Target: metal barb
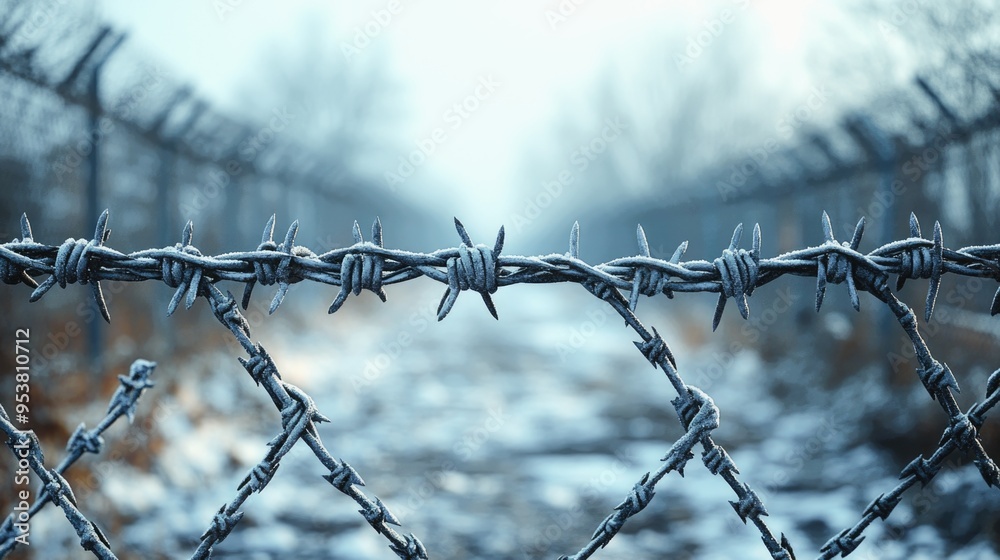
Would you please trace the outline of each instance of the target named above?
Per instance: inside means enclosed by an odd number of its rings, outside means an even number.
[[[568,255],[572,258],[576,259],[580,259],[580,228],[579,223],[577,220],[572,226],[570,234]]]
[[[757,284],[759,273],[761,238],[759,224],[756,224],[753,233],[752,248],[750,253],[743,249],[738,249],[743,234],[743,224],[739,223],[735,229],[728,249],[724,250],[722,256],[716,259],[713,263],[719,276],[720,294],[713,320],[713,332],[717,329],[722,317],[728,297],[735,299],[738,308],[743,319],[749,319],[749,309],[747,297],[751,295]]]
[[[816,311],[820,311],[824,298],[827,283],[847,283],[848,290],[852,305],[856,311],[860,311],[860,300],[855,279],[855,266],[850,257],[838,251],[833,250],[834,247],[845,247],[856,253],[863,235],[865,222],[863,216],[859,221],[856,226],[850,243],[837,244],[829,216],[824,210],[821,219],[824,241],[823,246],[830,246],[831,250],[821,255],[816,257],[817,273],[817,281],[815,307]]]
[[[449,314],[460,292],[470,289],[480,294],[488,310],[494,319],[498,319],[498,314],[490,294],[495,293],[498,288],[497,277],[499,273],[499,257],[504,241],[504,227],[499,228],[495,246],[491,249],[483,245],[474,245],[466,229],[460,220],[456,216],[455,221],[456,229],[464,245],[458,247],[458,256],[447,259],[446,263],[448,286],[437,308],[437,318],[439,322]]]

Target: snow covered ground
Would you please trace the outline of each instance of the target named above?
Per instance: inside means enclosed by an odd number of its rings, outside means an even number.
[[[387,305],[364,293],[331,317],[320,303],[305,323],[273,318],[255,325],[254,335],[273,356],[285,380],[307,391],[331,422],[319,428],[326,447],[361,473],[368,497],[379,496],[401,521],[401,531],[420,537],[433,558],[554,558],[577,551],[646,471],[654,471],[681,429],[669,400],[676,396],[661,371],[652,368],[630,342],[636,338],[608,307],[574,286],[520,286],[495,294],[500,321],[492,320],[476,293],[463,293],[449,317],[439,324],[434,315],[442,288],[428,281],[390,288]],[[674,302],[641,301],[638,314],[647,326],[655,326],[674,351],[682,377],[711,395],[721,410],[721,425],[714,437],[728,449],[746,481],[765,501],[770,529],[787,534],[800,558],[814,558],[822,544],[858,519],[866,504],[895,484],[899,466],[871,446],[855,446],[853,434],[866,409],[884,398],[865,371],[834,392],[813,391],[811,407],[773,397],[762,378],[788,374],[796,359],[765,365],[755,351],[728,352],[722,334],[710,334],[711,309],[693,313]],[[124,558],[187,557],[218,508],[234,496],[239,482],[261,457],[280,423],[276,411],[227,350],[189,363],[183,356],[159,357],[156,375],[182,378],[177,394],[146,393],[131,433],[155,430],[166,438],[148,472],[112,461],[98,492],[82,494],[83,509],[101,524],[115,511],[124,525],[111,539]],[[245,504],[246,516],[216,552],[215,558],[334,558],[358,560],[394,558],[384,539],[369,528],[353,503],[320,478],[326,471],[302,445],[287,455],[271,484]],[[596,558],[769,559],[755,528],[744,526],[727,502],[735,497],[724,481],[709,474],[696,457],[681,477],[672,472],[659,483],[654,500]],[[896,539],[877,521],[854,558],[998,558],[985,533],[963,540],[927,524],[927,511],[952,494],[994,517],[998,508],[974,468],[952,468],[899,506],[889,521],[902,532]],[[37,558],[84,558],[60,513],[49,508],[34,523]],[[306,290],[289,297],[315,302],[328,295]]]

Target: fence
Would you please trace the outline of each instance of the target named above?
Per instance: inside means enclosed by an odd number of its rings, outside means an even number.
[[[769,258],[762,257],[760,227],[755,225],[750,250],[741,247],[743,225],[737,226],[728,247],[715,260],[680,261],[688,245],[682,242],[669,259],[653,258],[642,226],[637,229],[639,254],[591,266],[580,258],[580,230],[577,224],[571,229],[568,253],[531,257],[502,255],[504,232],[502,226],[492,247],[474,243],[460,221],[454,220],[461,245],[424,254],[384,248],[381,222],[376,219],[368,242],[355,221],[353,245],[319,254],[294,244],[299,222],[292,223],[280,244],[274,237],[274,216],[266,224],[257,250],[205,256],[193,244],[193,226],[188,222],[177,245],[125,254],[108,247],[108,211],[101,214],[93,239],[70,239],[56,247],[35,242],[27,217],[22,217],[21,238],[0,246],[0,275],[5,283],[32,286],[30,301],[37,301],[56,285],[90,284],[93,298],[107,321],[111,316],[102,296],[101,281],[160,281],[175,290],[166,313],[205,298],[219,322],[229,330],[249,356],[239,360],[257,385],[264,387],[280,414],[281,430],[270,443],[270,450],[239,484],[236,496],[213,517],[192,558],[206,558],[236,527],[243,515],[240,508],[272,480],[283,457],[302,441],[330,473],[322,477],[361,506],[360,513],[401,559],[428,558],[428,551],[415,535],[398,533],[399,522],[383,501],[364,494],[361,474],[326,450],[315,425],[327,420],[305,392],[284,380],[262,344],[252,342],[249,326],[235,297],[216,286],[223,281],[244,284],[242,306],[245,310],[257,284],[278,287],[269,307],[272,312],[282,303],[290,285],[307,280],[341,288],[328,311],[336,312],[350,296],[367,289],[386,301],[384,287],[424,276],[447,286],[437,310],[438,321],[446,318],[462,291],[478,292],[492,316],[499,317],[490,295],[506,285],[574,282],[611,306],[641,339],[633,344],[655,368],[659,366],[678,395],[672,402],[685,433],[668,450],[660,467],[643,475],[576,554],[560,558],[583,560],[613,540],[628,519],[642,511],[654,497],[657,484],[673,470],[682,475],[698,444],[706,470],[724,480],[737,497],[729,502],[741,520],[755,525],[772,559],[795,560],[790,541],[764,523],[767,510],[756,492],[738,477],[740,472],[724,448],[713,441],[712,432],[720,426],[720,411],[706,392],[682,380],[673,354],[655,328],[644,327],[635,313],[640,295],[674,297],[677,293],[704,292],[720,294],[712,326],[716,328],[730,298],[745,320],[749,314],[749,299],[755,289],[786,275],[816,277],[816,311],[822,306],[827,284],[846,284],[854,307],[860,308],[860,292],[867,292],[887,306],[909,338],[918,361],[917,376],[947,417],[947,426],[930,456],[919,455],[901,471],[899,484],[874,498],[856,523],[832,537],[820,550],[819,559],[851,555],[865,538],[863,532],[877,519],[886,520],[911,486],[928,484],[956,450],[970,456],[988,486],[1000,486],[1000,470],[981,444],[979,433],[988,412],[1000,402],[1000,369],[986,383],[984,399],[963,413],[954,396],[960,386],[948,366],[935,360],[921,336],[916,315],[889,288],[889,275],[897,275],[897,291],[907,279],[929,279],[924,320],[931,319],[941,277],[946,273],[1000,281],[1000,245],[945,248],[941,227],[936,222],[931,239],[923,239],[916,217],[911,215],[910,236],[881,246],[866,254],[858,251],[866,222],[861,218],[849,243],[837,241],[828,215],[821,216],[825,243]],[[155,364],[138,360],[112,399],[107,416],[93,431],[80,426],[69,440],[66,458],[54,469],[46,469],[39,441],[31,431],[19,430],[4,410],[0,423],[12,453],[44,483],[31,508],[13,512],[0,528],[0,551],[6,553],[16,547],[30,517],[50,500],[61,508],[79,536],[82,547],[102,559],[115,558],[108,539],[80,510],[62,473],[84,453],[100,452],[102,431],[122,414],[130,416]],[[18,404],[14,420],[24,424],[28,404]],[[1000,313],[1000,288],[990,313]],[[33,277],[49,275],[40,285]]]
[[[587,222],[615,232],[636,221],[645,224],[651,237],[664,238],[678,230],[700,238],[703,246],[714,247],[726,242],[727,224],[745,219],[770,224],[770,232],[778,232],[779,253],[810,244],[815,231],[814,216],[829,209],[835,233],[848,238],[859,215],[871,223],[868,239],[879,245],[890,243],[905,226],[910,212],[940,220],[953,244],[969,245],[989,237],[998,225],[995,211],[1000,197],[1000,94],[995,77],[997,65],[992,55],[977,58],[950,53],[955,59],[937,67],[921,69],[909,82],[856,105],[832,111],[833,104],[852,96],[851,87],[841,80],[814,84],[836,101],[813,106],[811,98],[777,120],[775,128],[756,130],[757,140],[725,160],[715,161],[688,178],[661,174],[657,193],[622,205],[615,213],[603,208],[581,209]],[[886,314],[867,315],[877,326],[875,335],[860,340],[868,364],[880,360],[888,373],[895,365],[885,358],[885,349],[900,344]],[[959,310],[966,316],[946,330],[955,341],[971,333],[987,333],[988,315],[972,314],[972,309]],[[771,340],[787,340],[811,332],[787,320],[770,332]],[[603,257],[614,256],[620,237],[595,241]],[[797,317],[807,315],[809,302],[804,298],[794,306]],[[651,152],[648,168],[654,169],[661,154]],[[939,314],[943,321],[956,309]],[[955,344],[971,352],[969,345]]]
[[[826,209],[833,217],[862,215],[878,223],[871,236],[880,244],[889,243],[909,212],[938,215],[955,239],[969,240],[997,225],[993,209],[1000,195],[1000,152],[997,148],[1000,125],[1000,91],[994,79],[997,63],[992,53],[970,54],[949,53],[948,64],[922,70],[904,87],[886,91],[858,106],[843,108],[827,122],[809,100],[781,118],[774,129],[761,131],[757,143],[684,179],[665,175],[658,183],[663,185],[647,198],[627,203],[609,220],[597,214],[596,219],[618,225],[627,220],[651,224],[650,235],[666,234],[654,225],[653,217],[700,234],[711,244],[723,243],[725,224],[752,215],[789,231],[790,246],[800,246],[812,230],[812,217]],[[839,83],[819,83],[817,87],[831,90],[830,97],[849,97],[851,88]],[[833,221],[838,235],[846,235],[854,223]],[[649,157],[656,162],[663,154],[652,153]]]
[[[8,119],[21,125],[4,137],[5,168],[23,178],[22,188],[37,182],[68,189],[79,186],[87,211],[96,216],[104,196],[122,194],[124,183],[136,198],[136,183],[148,185],[139,196],[157,199],[158,243],[167,243],[171,223],[179,217],[191,218],[222,203],[239,206],[245,191],[258,191],[280,183],[315,198],[334,196],[347,172],[342,161],[313,151],[280,133],[287,121],[268,129],[260,123],[275,122],[271,110],[255,119],[236,120],[213,106],[127,42],[126,35],[85,14],[62,13],[57,6],[4,2],[0,8],[0,90],[12,111]],[[104,178],[105,160],[114,165],[115,173]],[[16,201],[34,206],[37,200]]]
[[[304,146],[291,127],[308,119],[308,111],[291,105],[271,107],[235,118],[200,95],[127,38],[126,34],[103,23],[86,7],[50,1],[30,3],[0,0],[0,116],[7,124],[0,133],[0,181],[4,186],[4,201],[10,208],[48,216],[48,224],[61,239],[84,227],[81,216],[97,216],[108,200],[130,211],[115,229],[149,247],[168,244],[174,232],[187,220],[206,221],[227,211],[266,216],[275,210],[309,220],[346,220],[360,211],[371,212],[384,187],[354,168],[348,151],[318,145]],[[210,232],[203,245],[233,249],[247,233],[237,223],[226,231]],[[87,331],[92,370],[98,370],[104,335],[98,327]],[[380,215],[390,218],[405,211],[397,197],[382,197]],[[16,232],[16,214],[0,218],[0,230]],[[329,249],[350,241],[346,235],[329,240]]]

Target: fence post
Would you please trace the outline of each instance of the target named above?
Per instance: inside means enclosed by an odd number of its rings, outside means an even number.
[[[878,179],[875,198],[878,203],[885,204],[885,209],[879,221],[878,244],[883,245],[892,241],[895,223],[894,212],[896,206],[892,189],[897,166],[894,140],[882,130],[866,115],[860,115],[848,123],[849,130],[863,148],[874,158]],[[879,349],[890,347],[891,316],[883,311],[878,315],[877,324]],[[888,361],[882,361],[888,375],[892,375],[892,369]]]
[[[171,246],[171,234],[176,235],[172,222],[171,201],[170,191],[175,182],[175,176],[176,146],[172,140],[166,140],[159,150],[159,165],[157,175],[157,242],[161,247]],[[161,312],[153,312],[157,324],[158,332],[165,333],[163,338],[168,352],[175,348],[176,338],[174,331],[167,322],[167,317]],[[162,309],[169,303],[170,297],[169,293],[164,291],[158,298],[153,298],[158,301],[157,310]]]
[[[224,192],[223,198],[224,202],[223,211],[231,212],[235,217],[244,215],[242,209],[244,196],[243,195],[244,176],[252,172],[253,161],[241,161],[239,147],[242,141],[237,137],[231,149],[227,151],[222,161],[222,167],[228,171],[231,162],[239,166],[239,172],[230,174],[229,183]],[[239,250],[244,239],[240,220],[226,220],[224,231],[220,235],[220,245],[232,251]]]
[[[103,112],[100,100],[100,74],[104,64],[124,40],[125,35],[119,35],[101,57],[93,65],[87,91],[90,130],[91,134],[100,129],[100,122]],[[89,164],[86,196],[87,220],[96,220],[101,213],[100,202],[100,170],[102,142],[93,142],[93,146],[89,156]],[[103,338],[103,326],[99,320],[95,320],[88,330],[88,354],[91,370],[96,373],[102,370],[101,353]],[[101,34],[95,42],[94,46],[79,63],[79,69],[108,33]]]

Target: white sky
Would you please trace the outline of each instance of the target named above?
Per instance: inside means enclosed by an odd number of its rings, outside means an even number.
[[[639,0],[571,0],[512,0],[500,2],[449,0],[403,1],[399,10],[358,57],[373,56],[377,48],[387,49],[394,78],[404,85],[411,119],[399,125],[404,147],[409,148],[436,127],[445,127],[449,137],[418,171],[424,183],[439,185],[457,198],[456,214],[491,220],[503,219],[524,197],[523,157],[540,130],[549,130],[557,109],[571,101],[590,96],[593,85],[609,68],[640,75],[647,56],[667,29],[681,38],[704,30],[704,22],[729,7],[739,15],[752,12],[768,31],[758,39],[766,44],[773,72],[759,77],[762,87],[780,87],[793,101],[810,87],[805,52],[819,18],[834,12],[819,2],[726,0],[712,3]],[[130,40],[164,61],[174,75],[193,84],[199,93],[240,115],[240,87],[259,62],[264,44],[292,40],[303,17],[320,17],[338,39],[351,38],[372,19],[372,11],[385,10],[390,1],[331,2],[305,0],[277,3],[254,0],[98,0],[104,17],[130,31]],[[443,120],[443,111],[470,94],[483,76],[490,76],[502,85],[459,129],[453,131]],[[553,28],[546,15],[562,6],[574,6],[574,12]],[[218,8],[230,4],[236,5],[219,17]]]

